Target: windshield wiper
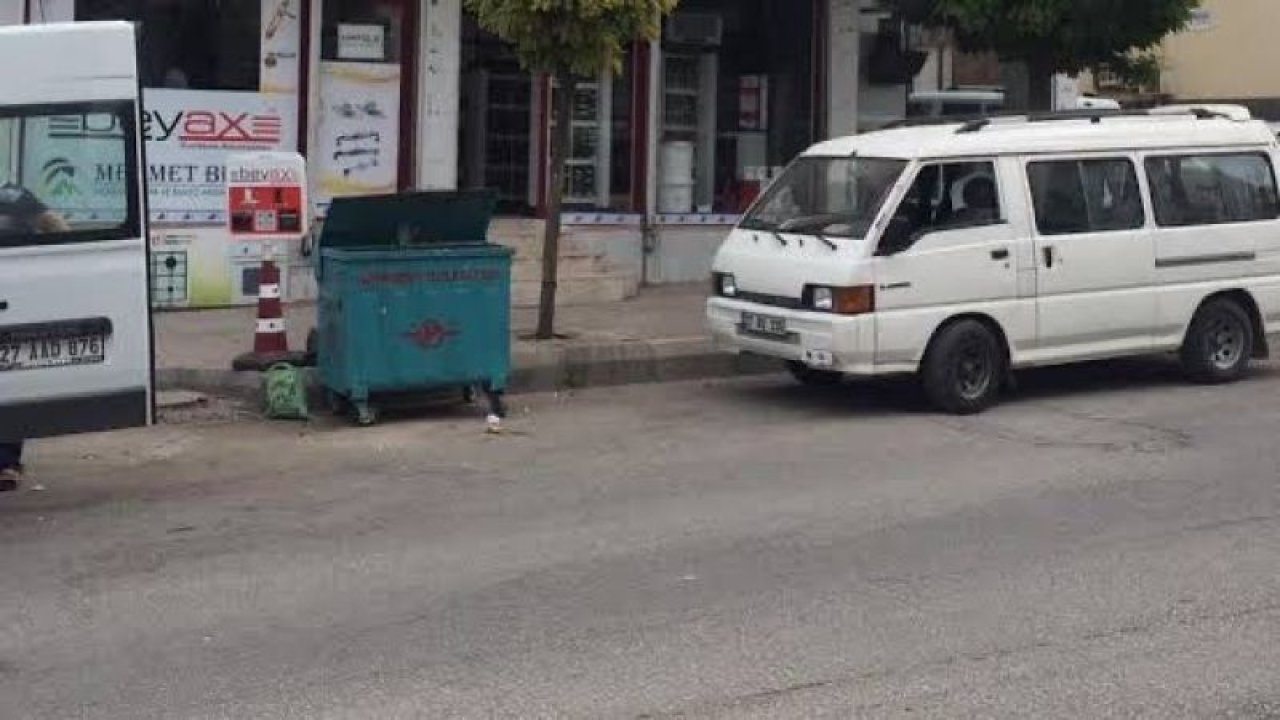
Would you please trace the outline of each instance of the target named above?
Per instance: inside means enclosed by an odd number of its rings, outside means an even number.
[[[815,233],[815,237],[821,242],[827,246],[830,250],[834,251],[838,250],[838,246],[832,241],[822,233]]]
[[[771,233],[780,244],[784,247],[789,247],[789,244],[779,231],[775,230],[772,230]]]

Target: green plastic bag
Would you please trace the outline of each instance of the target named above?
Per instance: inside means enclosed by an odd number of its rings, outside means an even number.
[[[299,368],[288,363],[278,363],[266,370],[263,376],[263,391],[266,416],[271,419],[286,420],[307,420],[308,414],[306,388],[303,371]]]

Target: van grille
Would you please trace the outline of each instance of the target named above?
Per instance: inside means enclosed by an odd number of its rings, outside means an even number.
[[[788,309],[799,310],[805,309],[801,299],[783,296],[765,294],[739,290],[735,298],[758,304]]]

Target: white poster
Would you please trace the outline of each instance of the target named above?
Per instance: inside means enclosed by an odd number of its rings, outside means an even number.
[[[400,65],[385,64],[323,62],[320,68],[320,112],[317,147],[310,154],[315,182],[313,198],[322,210],[334,196],[392,193],[397,190],[399,149]]]
[[[143,134],[147,141],[148,178],[150,190],[150,208],[153,221],[174,224],[225,224],[225,166],[228,156],[235,153],[297,149],[297,101],[294,95],[269,95],[247,92],[146,89],[144,93]]]
[[[300,0],[262,0],[260,90],[265,93],[298,93],[299,85],[301,44]]]
[[[381,62],[386,60],[386,41],[387,27],[376,24],[353,24],[339,23],[337,27],[337,57],[343,60],[357,60]]]

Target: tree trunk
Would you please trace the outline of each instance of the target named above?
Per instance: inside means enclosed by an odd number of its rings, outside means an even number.
[[[559,73],[555,79],[557,86],[554,92],[554,113],[555,125],[552,135],[549,179],[542,261],[542,280],[536,336],[539,340],[553,339],[555,332],[555,314],[558,283],[558,262],[566,163],[571,139],[572,110],[576,84],[575,78],[570,73]]]
[[[1043,58],[1029,58],[1027,64],[1029,88],[1028,97],[1028,109],[1037,112],[1046,112],[1054,110],[1055,67],[1050,60]]]

